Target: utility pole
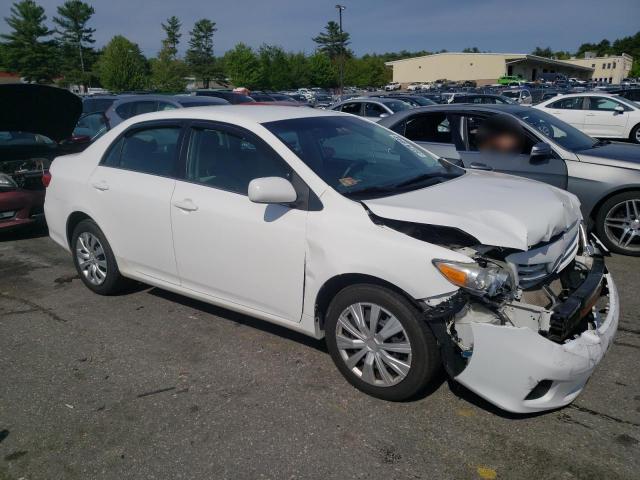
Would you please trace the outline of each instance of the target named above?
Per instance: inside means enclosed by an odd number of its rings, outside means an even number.
[[[344,66],[344,43],[341,39],[340,61],[339,68],[339,92],[341,96],[343,93],[343,88]],[[342,28],[342,12],[347,8],[344,6],[336,3],[335,7],[339,13],[339,27],[341,38],[342,38],[343,29]]]

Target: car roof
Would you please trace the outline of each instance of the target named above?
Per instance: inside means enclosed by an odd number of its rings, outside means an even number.
[[[252,123],[259,124],[276,121],[300,118],[347,115],[337,111],[303,108],[296,106],[266,105],[252,103],[248,104],[215,106],[214,108],[208,106],[169,110],[144,114],[132,117],[133,123],[138,123],[144,121],[172,119],[182,119],[205,120],[228,122],[234,124]]]
[[[407,117],[420,113],[435,112],[456,112],[460,111],[467,112],[487,112],[511,114],[511,115],[526,111],[531,111],[531,107],[513,104],[457,104],[438,104],[415,108],[401,111],[380,120],[379,124],[385,126],[394,125],[399,121],[403,120]]]
[[[223,105],[230,104],[225,99],[217,97],[204,96],[178,96],[171,98],[181,104],[200,103],[209,103],[213,105]]]

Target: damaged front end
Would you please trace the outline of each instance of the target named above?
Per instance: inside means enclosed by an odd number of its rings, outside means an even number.
[[[617,328],[619,305],[616,288],[597,249],[589,243],[582,225],[578,222],[543,244],[536,245],[526,251],[480,246],[464,246],[454,249],[473,259],[474,263],[464,264],[435,260],[434,265],[452,283],[462,288],[450,295],[423,301],[424,313],[438,340],[445,365],[450,375],[478,395],[506,410],[519,413],[540,411],[567,405],[581,392],[589,377],[608,349]]]

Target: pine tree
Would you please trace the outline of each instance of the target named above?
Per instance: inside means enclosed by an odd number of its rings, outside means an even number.
[[[349,56],[349,53],[346,47],[349,43],[350,35],[346,31],[341,33],[339,25],[334,21],[329,21],[325,27],[325,32],[322,32],[311,40],[318,44],[318,51],[327,54],[332,61],[340,56]]]
[[[177,58],[178,46],[181,36],[180,29],[182,25],[180,21],[175,15],[167,19],[167,23],[162,23],[161,25],[166,35],[165,39],[162,41],[163,49],[170,58]]]
[[[181,92],[185,89],[187,82],[185,79],[187,75],[187,68],[183,61],[179,59],[177,55],[179,40],[181,36],[180,30],[181,24],[177,17],[173,16],[168,19],[166,24],[161,24],[166,35],[162,42],[162,47],[157,58],[152,60],[151,65],[151,80],[152,88],[158,91],[169,93]]]
[[[45,24],[46,16],[42,7],[38,5],[32,0],[22,0],[13,4],[10,11],[11,15],[4,19],[13,31],[8,34],[1,34],[0,38],[5,40],[3,59],[6,68],[10,71],[18,73],[28,82],[50,82],[56,75],[55,53],[54,42],[46,39],[53,33]]]
[[[58,42],[62,49],[64,60],[64,66],[72,69],[76,65],[75,60],[79,61],[79,70],[84,74],[86,70],[84,50],[95,42],[93,35],[95,29],[88,27],[87,24],[95,12],[94,8],[90,5],[79,0],[67,0],[65,3],[57,8],[58,16],[53,18],[53,22],[57,25],[56,30]]]
[[[187,64],[196,78],[202,81],[204,88],[209,88],[210,81],[215,78],[218,74],[213,53],[213,35],[217,31],[216,24],[207,19],[201,19],[194,24],[194,28],[190,33],[189,47],[185,57]]]

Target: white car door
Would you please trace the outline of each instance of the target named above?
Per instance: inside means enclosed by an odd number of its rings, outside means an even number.
[[[627,124],[629,120],[629,114],[630,108],[609,97],[588,97],[588,103],[586,107],[585,124],[584,129],[585,133],[595,137],[602,137],[623,138],[627,136]],[[625,112],[619,112],[614,109],[621,106]]]
[[[301,320],[303,296],[307,211],[296,207],[252,203],[247,196],[248,183],[255,178],[275,176],[292,178],[291,168],[264,143],[248,132],[231,127],[207,123],[195,123],[191,129],[185,154],[185,179],[177,181],[171,204],[171,218],[178,269],[183,286],[197,292],[296,322]]]
[[[91,175],[89,181],[90,192],[89,207],[95,220],[106,236],[119,260],[127,264],[122,266],[136,272],[174,284],[179,283],[174,255],[170,218],[170,202],[176,182],[175,177],[178,160],[178,152],[182,131],[181,123],[162,122],[147,122],[122,136],[114,142],[100,164]]]
[[[583,109],[584,97],[580,96],[581,97],[571,97],[557,100],[545,106],[544,109],[548,112],[559,118],[563,121],[581,130],[584,128],[585,112]]]

